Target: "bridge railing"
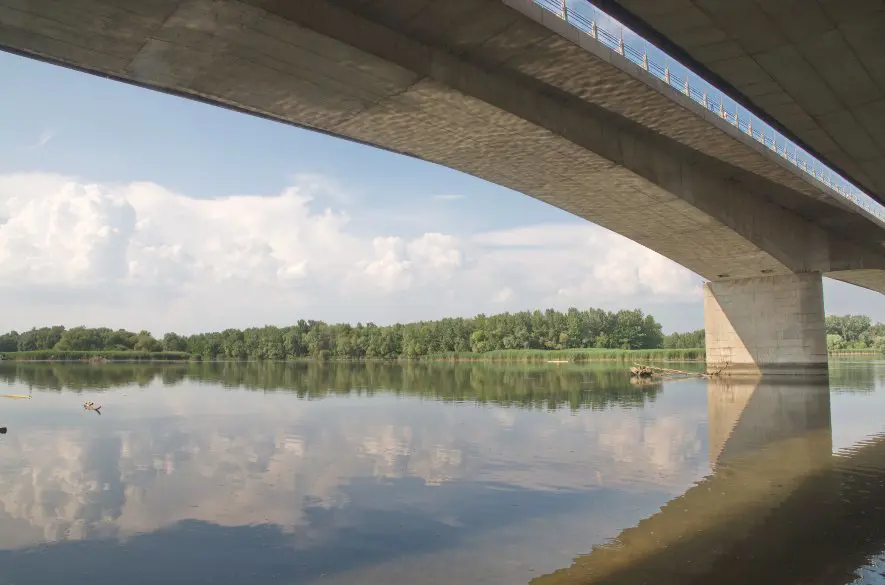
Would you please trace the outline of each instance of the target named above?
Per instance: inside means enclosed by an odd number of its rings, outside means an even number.
[[[885,207],[839,174],[721,91],[627,27],[585,0],[532,0],[537,4],[558,16],[612,51],[622,56],[715,114],[792,164],[801,171],[827,186],[844,198],[885,222]]]

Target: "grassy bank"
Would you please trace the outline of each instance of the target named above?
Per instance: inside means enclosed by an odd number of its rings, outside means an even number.
[[[544,350],[502,350],[483,353],[461,352],[437,354],[427,356],[421,359],[433,361],[483,361],[506,362],[548,362],[552,361],[575,362],[614,361],[630,362],[635,361],[702,361],[705,357],[705,349],[658,349],[640,350],[592,349]]]
[[[884,352],[869,348],[865,348],[861,349],[853,349],[831,350],[828,352],[830,356],[882,356]]]
[[[599,349],[584,349],[554,350],[502,350],[483,353],[461,352],[434,354],[421,357],[416,361],[441,362],[469,362],[528,363],[541,364],[551,362],[584,363],[591,362],[631,362],[704,361],[706,352],[703,348],[689,349],[659,349],[637,350]],[[98,351],[39,350],[22,352],[0,352],[0,358],[13,361],[139,361],[143,362],[204,361],[200,356],[193,356],[185,352]],[[872,349],[832,350],[829,355],[835,357],[862,356],[882,356],[883,354]],[[296,358],[288,361],[372,362],[388,362],[397,360],[368,358],[356,359],[331,357],[327,359]],[[402,357],[404,361],[412,361]]]
[[[183,352],[158,352],[136,351],[75,351],[53,350],[39,350],[35,351],[9,352],[0,353],[3,359],[15,361],[179,361],[191,359],[190,354]]]

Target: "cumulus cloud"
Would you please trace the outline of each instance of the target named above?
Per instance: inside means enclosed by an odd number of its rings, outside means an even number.
[[[548,224],[457,236],[435,232],[430,216],[422,236],[407,238],[377,230],[373,238],[342,208],[350,205],[335,181],[312,175],[296,177],[292,186],[277,194],[192,198],[151,183],[95,184],[69,177],[44,174],[0,175],[0,301],[17,305],[15,315],[7,313],[1,327],[24,327],[51,322],[152,328],[156,334],[168,330],[190,331],[267,323],[287,323],[302,318],[388,322],[494,310],[620,304],[633,307],[649,301],[684,301],[698,298],[700,280],[685,269],[638,245],[591,224]],[[340,208],[324,207],[320,203],[334,203]]]

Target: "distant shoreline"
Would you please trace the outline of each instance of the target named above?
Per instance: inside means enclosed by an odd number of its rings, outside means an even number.
[[[461,352],[428,355],[417,358],[342,358],[331,356],[323,358],[301,357],[286,360],[210,359],[181,352],[99,351],[64,351],[44,350],[20,352],[0,352],[0,360],[15,362],[36,362],[51,363],[58,362],[81,363],[134,362],[191,363],[196,362],[217,363],[278,362],[360,363],[432,362],[445,363],[526,363],[560,365],[584,363],[641,361],[664,362],[705,362],[705,350],[701,348],[691,349],[669,349],[619,350],[590,348],[586,349],[552,350],[501,350],[483,353]],[[869,349],[837,350],[828,352],[831,357],[871,356],[881,356],[885,354]]]
[[[663,361],[704,361],[704,349],[661,349],[639,350],[583,349],[565,350],[505,350],[482,353],[460,352],[428,355],[417,358],[341,358],[330,356],[324,358],[301,357],[282,361],[301,362],[305,361],[328,362],[380,362],[384,363],[405,362],[453,362],[548,363],[559,364],[640,360]],[[39,350],[22,352],[1,352],[0,357],[5,361],[28,362],[87,362],[94,363],[117,362],[228,362],[271,361],[276,360],[229,360],[208,359],[183,352],[96,351],[70,351]]]

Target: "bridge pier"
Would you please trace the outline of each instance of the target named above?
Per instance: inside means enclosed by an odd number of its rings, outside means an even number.
[[[708,371],[731,375],[818,374],[827,375],[826,332],[821,273],[812,272],[709,282],[704,286],[704,306],[706,337],[706,355]]]

